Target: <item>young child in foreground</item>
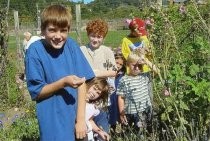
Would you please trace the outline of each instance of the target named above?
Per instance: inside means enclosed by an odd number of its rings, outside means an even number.
[[[146,126],[146,120],[148,117],[144,118],[150,113],[151,109],[151,105],[150,88],[148,84],[149,83],[149,79],[146,74],[148,73],[143,73],[143,64],[145,64],[149,66],[152,71],[157,72],[159,71],[157,67],[153,64],[146,58],[143,56],[138,56],[138,55],[134,53],[130,53],[127,59],[127,64],[126,64],[129,69],[129,73],[124,75],[119,82],[119,84],[117,88],[118,102],[121,123],[128,126],[126,126],[126,131],[130,131],[130,130],[137,135],[139,135],[140,129],[141,129]]]
[[[94,141],[94,135],[99,135],[95,138],[100,138],[104,140],[105,141],[109,141],[109,135],[102,129],[97,126],[94,121],[93,118],[99,114],[100,112],[100,111],[97,107],[98,105],[102,103],[106,103],[108,98],[109,89],[109,85],[106,80],[105,78],[94,78],[94,79],[88,82],[87,85],[86,104],[86,122],[88,129],[87,141]]]

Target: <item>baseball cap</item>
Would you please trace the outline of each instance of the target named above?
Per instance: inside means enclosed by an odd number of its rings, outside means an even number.
[[[147,34],[145,21],[139,18],[133,18],[129,25],[129,29],[131,30],[135,30],[136,31],[142,36],[148,35]]]

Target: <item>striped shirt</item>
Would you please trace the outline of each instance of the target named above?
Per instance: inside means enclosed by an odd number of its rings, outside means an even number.
[[[149,83],[149,78],[146,72],[136,76],[132,76],[126,75],[122,77],[117,88],[117,95],[124,97],[125,105],[125,113],[127,114],[131,114],[143,112],[149,106],[151,106],[150,90]]]

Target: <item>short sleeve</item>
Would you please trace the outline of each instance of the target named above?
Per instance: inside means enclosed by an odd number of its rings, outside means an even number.
[[[32,44],[29,51],[28,49],[26,54],[25,61],[25,70],[27,82],[27,86],[30,93],[32,99],[35,99],[41,91],[44,86],[46,85],[46,81],[44,81],[44,72],[43,70],[41,61],[40,61],[35,49],[34,48],[33,46],[39,44]]]
[[[119,82],[119,85],[118,83],[116,94],[122,96],[124,96],[126,91],[125,88],[125,84],[122,78]]]
[[[74,61],[72,62],[74,62],[75,70],[76,75],[80,77],[85,77],[86,80],[93,79],[91,78],[95,77],[95,75],[90,65],[84,55],[83,52],[82,52],[80,47],[75,43],[73,46],[75,47],[70,49],[73,49],[71,50],[73,53],[73,57]],[[71,43],[70,41],[69,43]]]
[[[123,38],[121,47],[122,53],[125,59],[127,59],[129,54],[131,53],[129,52],[131,52],[129,47],[128,44],[127,38]]]

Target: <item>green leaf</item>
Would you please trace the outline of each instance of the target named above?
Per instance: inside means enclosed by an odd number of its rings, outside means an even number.
[[[199,71],[200,70],[198,65],[194,64],[189,67],[190,71],[190,73],[192,76],[196,75]]]
[[[190,111],[189,110],[189,109],[187,105],[188,104],[186,104],[182,101],[180,101],[180,108],[186,110]]]
[[[184,124],[188,124],[188,121],[183,118],[185,117],[180,117],[180,122]]]
[[[166,113],[162,113],[161,116],[161,120],[166,121],[167,119]]]
[[[169,114],[171,111],[173,111],[173,110],[172,106],[168,106],[166,109]]]

